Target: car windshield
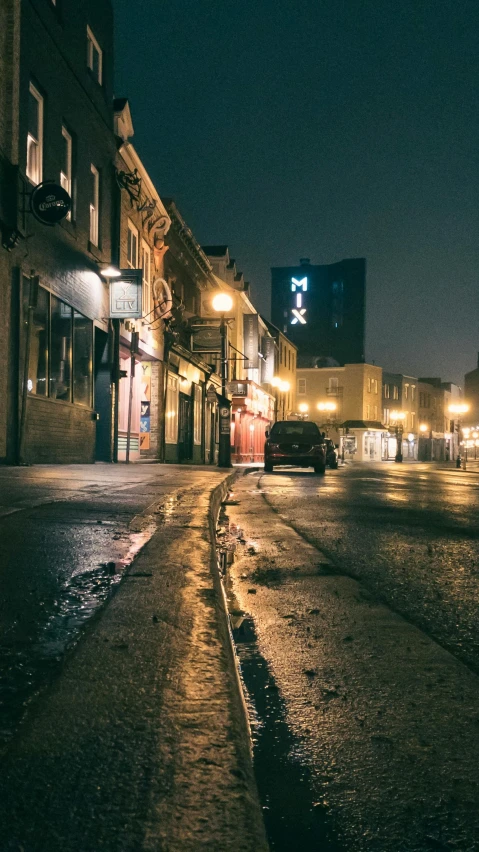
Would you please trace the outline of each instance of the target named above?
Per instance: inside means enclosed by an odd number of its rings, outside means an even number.
[[[270,439],[274,441],[280,438],[289,437],[307,438],[314,439],[321,443],[322,439],[319,429],[316,424],[309,422],[303,422],[285,422],[275,423],[271,430]]]

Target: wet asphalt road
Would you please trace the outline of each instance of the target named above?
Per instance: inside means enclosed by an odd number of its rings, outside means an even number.
[[[272,474],[249,474],[236,484],[233,505],[226,507],[230,541],[236,544],[236,560],[230,571],[229,595],[239,653],[250,698],[260,785],[273,850],[289,849],[296,830],[295,813],[300,813],[301,849],[328,852],[427,852],[431,850],[479,851],[479,786],[477,776],[479,745],[479,628],[478,624],[479,580],[478,473],[423,465],[348,465],[321,478],[308,471],[279,469]],[[277,779],[288,778],[287,794]]]
[[[137,552],[149,539],[159,524],[165,521],[187,489],[211,476],[206,468],[197,470],[180,466],[140,465],[98,465],[36,466],[28,468],[0,468],[0,751],[8,744],[31,701],[60,671],[65,652],[75,644],[88,622],[109,598]]]

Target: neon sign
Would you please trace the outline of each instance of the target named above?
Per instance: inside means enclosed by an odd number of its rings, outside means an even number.
[[[306,317],[305,319],[306,310],[303,306],[303,293],[307,292],[308,279],[305,277],[299,280],[293,277],[291,278],[291,289],[295,296],[295,306],[292,310],[292,315],[291,324],[306,324]]]

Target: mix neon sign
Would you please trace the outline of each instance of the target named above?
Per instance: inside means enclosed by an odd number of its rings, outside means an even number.
[[[292,276],[291,283],[291,289],[295,296],[295,307],[292,308],[292,318],[289,322],[293,325],[298,324],[307,324],[306,315],[306,308],[303,307],[303,294],[307,291],[308,281],[307,277],[298,280]]]

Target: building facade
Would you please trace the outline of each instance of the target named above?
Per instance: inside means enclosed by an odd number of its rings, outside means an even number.
[[[383,456],[383,447],[387,430],[381,422],[381,403],[382,369],[374,365],[361,364],[347,364],[341,367],[315,368],[297,368],[296,410],[306,405],[307,418],[313,421],[339,446],[341,457],[346,460],[365,461],[380,461]]]
[[[298,365],[302,367],[323,367],[336,364],[360,363],[365,361],[365,307],[366,261],[362,258],[344,260],[330,265],[312,265],[308,259],[302,259],[297,266],[272,268],[271,307],[271,320],[298,348]]]
[[[2,179],[0,187],[0,210],[2,241],[0,268],[2,305],[9,320],[1,379],[5,403],[0,430],[0,456],[5,460],[27,462],[93,462],[97,456],[97,405],[108,395],[106,434],[110,458],[112,449],[111,390],[98,381],[98,358],[108,345],[109,322],[108,289],[100,274],[103,265],[111,262],[115,146],[113,132],[113,20],[110,0],[89,0],[81,4],[68,0],[60,4],[31,0],[27,3],[2,3],[2,16],[8,8],[7,39],[9,46],[1,62],[10,62],[7,93],[2,96],[2,109],[10,110],[5,132],[9,141],[2,148]],[[36,218],[31,208],[34,190],[48,180],[71,198],[71,209],[58,224],[48,225]]]

